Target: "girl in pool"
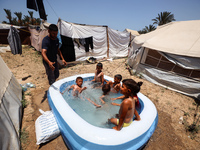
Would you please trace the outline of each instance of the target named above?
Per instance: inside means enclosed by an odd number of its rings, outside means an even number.
[[[109,119],[109,123],[110,122],[116,125],[112,128],[118,131],[121,130],[122,127],[126,127],[130,125],[132,123],[135,112],[136,97],[138,92],[140,91],[140,87],[142,84],[142,82],[137,83],[132,79],[126,79],[122,81],[122,86],[120,90],[120,92],[124,95],[123,98],[124,98],[120,106],[119,115],[118,113],[119,118],[113,118]]]
[[[133,79],[133,83],[135,87],[134,92],[132,97],[133,99],[134,102],[135,100],[135,107],[137,108],[141,107],[140,106],[139,100],[137,94],[140,90],[140,86],[144,83],[142,82],[140,82],[136,83]],[[135,113],[135,119],[133,119],[139,121],[140,119],[140,118],[139,114],[136,109],[135,110],[134,115]],[[120,96],[116,98],[111,98],[111,100],[122,99],[126,98],[125,97],[123,94],[122,96]],[[112,103],[112,105],[120,106],[120,104],[116,103]]]

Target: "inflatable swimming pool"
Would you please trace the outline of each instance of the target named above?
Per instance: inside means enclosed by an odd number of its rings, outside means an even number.
[[[130,126],[122,128],[120,132],[113,129],[103,128],[97,127],[90,124],[83,119],[71,108],[63,97],[61,93],[67,87],[63,86],[67,83],[71,83],[75,80],[77,76],[83,77],[84,79],[94,77],[94,73],[89,74],[83,74],[69,77],[63,79],[58,81],[51,85],[48,91],[48,101],[51,108],[55,116],[63,138],[65,142],[70,150],[120,150],[124,149],[128,150],[132,150],[139,149],[145,145],[152,135],[157,125],[158,121],[158,116],[157,111],[155,106],[147,97],[140,93],[138,93],[138,97],[142,102],[142,107],[140,115],[141,119],[140,121],[133,121]],[[114,81],[113,78],[106,76],[104,76],[105,79]]]

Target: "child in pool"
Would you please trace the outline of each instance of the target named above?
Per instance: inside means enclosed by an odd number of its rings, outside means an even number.
[[[102,87],[103,94],[100,98],[101,101],[104,105],[105,101],[102,99],[105,98],[105,96],[109,94],[110,90],[111,89],[109,84],[104,84]]]
[[[87,87],[82,87],[83,82],[83,78],[81,77],[77,77],[76,80],[76,86],[75,84],[70,87],[71,90],[72,88],[74,93],[73,94],[74,96],[78,96],[79,93],[82,93],[83,90],[87,89]],[[101,105],[99,105],[94,102],[89,98],[84,97],[88,100],[88,101],[97,107],[101,107]]]
[[[83,91],[84,90],[88,88],[86,87],[82,87],[83,82],[83,78],[79,76],[79,77],[76,78],[76,84],[73,85],[69,88],[72,89],[73,89],[73,95],[75,96],[79,96],[77,95]]]
[[[102,72],[103,66],[103,64],[101,63],[99,63],[96,65],[96,69],[94,79],[91,81],[93,81],[101,83],[102,86],[104,82],[104,73]]]
[[[120,91],[121,83],[120,83],[122,79],[122,76],[120,74],[116,74],[114,77],[114,82],[110,81],[106,81],[108,85],[109,84],[110,85],[112,89],[111,90],[112,92],[117,93]]]
[[[144,83],[143,82],[139,82],[137,83],[133,80],[132,82],[135,88],[134,89],[134,90],[132,97],[134,102],[135,100],[135,107],[139,107],[140,106],[139,101],[137,94],[140,90],[140,86]],[[139,113],[138,113],[136,109],[135,108],[135,112],[134,113],[136,118],[134,119],[138,121],[140,120],[140,118]],[[111,98],[111,100],[122,99],[126,98],[125,97],[125,95],[121,95],[123,96],[120,96],[116,98]],[[120,104],[116,103],[112,103],[112,105],[120,106]]]
[[[135,103],[136,103],[134,98],[133,97],[136,93],[135,91],[137,90],[139,93],[138,88],[138,86],[133,79],[126,79],[122,81],[122,88],[121,86],[120,91],[124,96],[124,98],[121,104],[120,105],[119,115],[119,119],[117,118],[113,118],[109,119],[109,123],[110,122],[116,125],[112,128],[118,131],[122,129],[122,127],[126,127],[130,125],[132,123],[134,115],[135,109]]]

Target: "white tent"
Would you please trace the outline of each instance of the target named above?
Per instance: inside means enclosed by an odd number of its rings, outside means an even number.
[[[3,60],[0,55],[0,105],[0,149],[3,150],[13,149],[20,150],[20,145],[19,130],[21,126],[22,116],[22,109],[21,105],[22,95],[22,89],[18,82]]]
[[[156,30],[149,33],[138,36],[133,40],[133,47],[129,55],[128,63],[135,73],[141,74],[144,78],[154,83],[168,88],[193,97],[200,99],[200,20],[195,20],[193,21],[188,21],[172,22],[158,27]]]

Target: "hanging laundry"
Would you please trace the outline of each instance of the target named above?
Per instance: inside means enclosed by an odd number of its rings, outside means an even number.
[[[46,20],[47,20],[45,11],[43,3],[43,0],[35,0],[37,1],[33,0],[27,0],[27,8],[36,10],[36,12],[38,7],[40,18]]]
[[[31,9],[35,9],[33,10],[37,11],[37,6],[35,0],[27,0],[27,8]]]
[[[7,39],[8,39],[8,42],[11,49],[12,54],[22,54],[22,49],[21,40],[19,35],[19,31],[15,28],[12,26],[10,26],[10,28]]]
[[[90,37],[86,38],[74,38],[74,42],[78,45],[78,49],[81,45],[85,47],[85,51],[88,52],[89,52],[89,46],[93,51],[93,37]]]
[[[88,52],[89,52],[89,46],[93,51],[93,37],[87,37],[89,38],[85,38],[85,46],[84,44],[85,48],[85,51]]]
[[[75,61],[76,59],[74,46],[73,39],[69,37],[61,35],[62,45],[60,48],[61,51],[64,58],[67,62]]]

